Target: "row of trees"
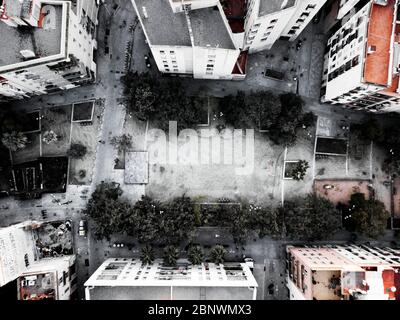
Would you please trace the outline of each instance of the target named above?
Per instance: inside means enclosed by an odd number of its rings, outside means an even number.
[[[183,87],[180,79],[168,79],[168,81],[163,81],[147,73],[140,74],[129,72],[121,79],[124,86],[124,93],[126,101],[127,110],[131,115],[135,115],[140,120],[145,121],[150,120],[155,122],[160,129],[167,130],[169,121],[178,121],[178,129],[191,128],[198,124],[204,111],[202,106],[196,98],[187,96]]]
[[[178,260],[180,256],[179,249],[175,246],[169,245],[164,248],[163,255],[163,259],[165,264],[171,266],[176,266]],[[187,258],[192,264],[197,265],[201,264],[205,259],[205,255],[204,251],[201,246],[196,245],[192,245],[188,251]],[[211,250],[209,256],[210,260],[216,264],[220,264],[224,262],[226,257],[227,253],[226,249],[220,245],[215,245]],[[141,248],[140,254],[140,258],[143,264],[151,264],[155,259],[155,253],[154,249],[151,245],[147,244]]]
[[[96,189],[88,203],[86,213],[96,221],[96,233],[99,238],[108,238],[115,233],[124,233],[137,238],[140,243],[156,243],[177,244],[181,241],[188,238],[195,227],[194,205],[190,198],[183,196],[175,199],[168,203],[161,203],[145,196],[133,205],[121,197],[122,191],[118,184],[112,183],[101,183]]]
[[[221,99],[219,104],[219,108],[227,125],[237,128],[255,128],[267,131],[270,139],[275,143],[281,145],[290,145],[295,143],[298,129],[304,126],[308,126],[312,125],[314,121],[314,117],[312,113],[303,113],[304,102],[299,96],[291,93],[277,95],[271,92],[266,91],[254,92],[248,95],[240,91],[235,95],[229,95]]]
[[[101,183],[96,189],[88,203],[86,212],[96,223],[95,232],[99,238],[109,238],[113,234],[123,233],[135,237],[140,243],[147,244],[155,243],[171,245],[190,240],[196,228],[205,225],[209,225],[227,228],[231,233],[236,243],[245,243],[248,238],[255,235],[261,238],[267,236],[278,238],[286,237],[294,239],[315,240],[328,238],[341,228],[341,212],[334,207],[332,203],[325,199],[312,194],[305,197],[287,201],[283,207],[266,207],[244,204],[240,207],[225,206],[213,211],[209,210],[199,218],[192,199],[185,196],[179,197],[167,203],[161,203],[147,196],[143,197],[133,205],[121,197],[122,191],[116,183]]]

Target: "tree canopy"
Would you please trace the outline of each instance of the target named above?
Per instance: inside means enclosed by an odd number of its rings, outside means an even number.
[[[385,231],[387,226],[387,222],[390,216],[389,212],[385,208],[384,204],[380,201],[375,199],[366,199],[364,193],[354,193],[351,197],[348,208],[349,213],[351,216],[351,221],[350,225],[354,226],[354,231],[372,238],[376,238],[382,235]]]
[[[164,130],[168,129],[169,121],[177,121],[178,125],[178,129],[192,128],[198,124],[204,111],[201,103],[199,103],[196,97],[187,96],[180,79],[168,79],[168,81],[159,80],[147,73],[137,74],[139,73],[128,72],[122,79],[124,86],[124,93],[128,112],[143,121],[153,121],[159,128]]]
[[[287,236],[294,239],[305,240],[318,240],[327,239],[341,229],[341,214],[330,201],[314,194],[310,194],[303,198],[299,198],[288,201],[287,200],[282,208],[281,208],[284,220]]]
[[[219,108],[227,125],[231,126],[238,129],[251,128],[266,130],[271,140],[277,144],[288,145],[293,144],[296,140],[296,132],[303,124],[308,125],[313,121],[313,116],[309,113],[303,113],[304,102],[299,96],[291,93],[277,95],[268,91],[253,92],[246,96],[244,92],[238,91],[236,95],[229,95],[222,98],[219,103]]]

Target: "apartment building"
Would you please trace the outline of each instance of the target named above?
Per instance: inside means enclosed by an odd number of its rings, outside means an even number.
[[[355,6],[359,4],[357,3],[363,2],[363,0],[340,0],[339,7],[339,9],[337,19],[340,20],[346,15],[350,12],[354,10],[354,11],[356,10]]]
[[[94,60],[94,52],[97,48],[96,35],[97,15],[99,0],[52,1],[40,0],[0,0],[0,30],[2,45],[0,49],[0,100],[15,99],[21,99],[43,94],[49,94],[72,88],[94,80],[96,76],[96,64]]]
[[[400,250],[363,246],[350,245],[348,246],[325,246],[319,247],[315,246],[309,247],[305,246],[299,247],[287,246],[287,285],[291,300],[400,300]]]
[[[245,24],[245,29],[244,50],[249,50],[250,53],[270,49],[278,39],[282,39],[294,41],[320,10],[327,0],[249,0]]]
[[[148,299],[155,300],[255,300],[257,293],[257,283],[249,267],[244,263],[226,263],[222,264],[206,263],[199,265],[191,265],[187,260],[179,259],[176,267],[165,266],[159,258],[150,265],[144,265],[139,259],[121,258],[110,258],[105,261],[92,275],[85,283],[85,294],[86,300],[144,300]]]
[[[353,109],[374,112],[387,112],[400,111],[400,90],[399,86],[400,66],[400,20],[398,16],[398,0],[370,0],[356,12],[348,14],[343,24],[332,36],[328,41],[325,53],[323,77],[322,81],[321,96],[322,101],[334,104],[341,104]]]
[[[149,46],[158,68],[163,73],[168,74],[191,75],[195,78],[202,79],[243,79],[245,75],[240,66],[240,56],[241,52],[235,41],[222,7],[218,0],[197,1],[165,0],[131,0],[137,13],[142,26]]]
[[[59,255],[56,257],[43,255],[37,245],[42,242],[36,231],[44,224],[33,221],[27,221],[0,229],[0,287],[16,280],[18,289],[15,293],[20,300],[68,300],[73,298],[77,287],[77,283],[75,265],[75,255]]]
[[[42,259],[28,268],[17,280],[17,295],[19,300],[72,300],[77,288],[77,276],[75,266],[75,256],[73,255],[68,256]]]
[[[28,268],[37,258],[33,236],[33,233],[27,230],[31,224],[30,222],[24,222],[4,228],[0,228],[0,287],[18,278],[22,273],[26,272]]]

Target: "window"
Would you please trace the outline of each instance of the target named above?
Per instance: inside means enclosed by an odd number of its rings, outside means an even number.
[[[27,268],[30,264],[29,261],[28,254],[25,254],[24,257],[25,265]]]

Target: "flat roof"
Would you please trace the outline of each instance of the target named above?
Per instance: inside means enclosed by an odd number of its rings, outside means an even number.
[[[136,4],[140,17],[145,29],[148,38],[151,45],[189,46],[191,46],[191,41],[185,13],[182,12],[178,13],[174,13],[168,0],[134,0]]]
[[[235,50],[235,46],[231,38],[226,25],[222,17],[222,13],[217,6],[213,7],[203,8],[190,11],[189,15],[193,32],[194,42],[194,46],[205,47],[222,48]]]
[[[179,259],[176,266],[166,266],[161,259],[157,259],[150,265],[144,265],[139,259],[127,258],[110,258],[105,261],[91,276],[86,282],[84,286],[117,287],[196,287],[258,287],[257,283],[249,268],[245,263],[235,262],[221,264],[205,263],[198,265],[193,265],[185,259]]]
[[[15,0],[4,0],[4,4],[6,5],[7,13],[8,16],[19,16],[25,17],[29,14],[30,6],[30,0],[17,1]]]
[[[388,0],[388,4],[385,6],[373,3],[371,10],[368,31],[368,38],[367,47],[375,46],[376,50],[375,52],[366,55],[364,67],[364,78],[366,82],[378,85],[387,86],[389,85],[389,72],[391,67],[390,64],[391,58],[390,54],[392,42],[393,26],[394,15],[396,0]]]
[[[259,12],[259,16],[263,16],[271,14],[292,7],[296,4],[296,0],[260,0]]]
[[[21,50],[29,50],[35,53],[36,58],[29,60],[31,61],[35,59],[59,54],[61,51],[62,23],[63,9],[62,2],[59,4],[47,4],[43,2],[41,10],[42,13],[46,12],[50,9],[50,14],[45,17],[41,13],[41,17],[39,23],[42,27],[12,27],[1,21],[0,22],[0,29],[1,41],[2,43],[0,47],[0,67],[15,64],[21,62],[26,61],[21,54]]]

